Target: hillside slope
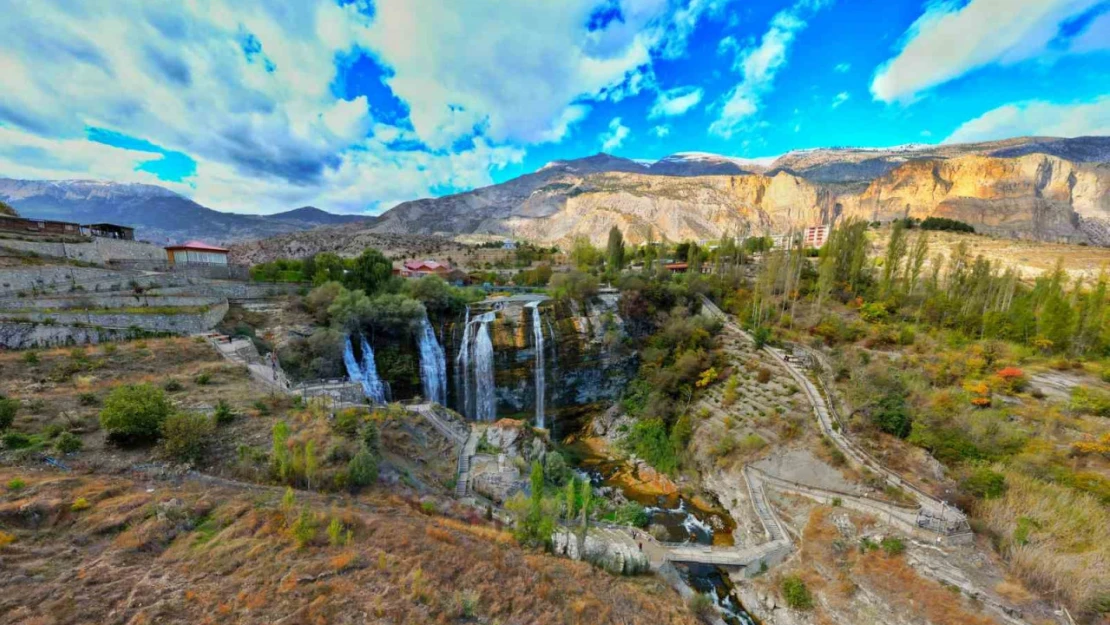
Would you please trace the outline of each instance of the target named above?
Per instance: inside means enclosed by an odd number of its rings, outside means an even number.
[[[267,216],[228,213],[212,210],[162,187],[140,184],[124,184],[100,181],[37,181],[0,178],[0,199],[18,209],[24,216],[84,223],[109,222],[135,227],[138,238],[160,243],[198,239],[219,243],[256,239],[313,228],[322,225],[335,225],[362,220],[359,216],[334,215],[312,207],[307,207]]]

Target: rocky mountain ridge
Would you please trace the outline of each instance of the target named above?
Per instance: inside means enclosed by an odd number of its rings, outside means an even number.
[[[154,185],[87,180],[38,181],[0,178],[0,199],[19,211],[23,216],[86,223],[109,222],[135,227],[138,238],[158,243],[179,242],[191,239],[200,239],[215,243],[227,243],[264,238],[286,233],[301,231],[324,225],[339,225],[366,220],[363,216],[331,214],[314,207],[304,207],[267,216],[219,212],[205,207],[168,189]]]
[[[979,231],[1008,237],[1048,241],[1110,245],[1110,136],[1063,139],[1031,137],[979,144],[899,147],[884,149],[837,148],[792,152],[774,160],[761,172],[717,173],[726,159],[687,159],[694,167],[681,167],[682,159],[665,159],[649,166],[602,154],[577,161],[560,161],[502,184],[448,196],[403,203],[380,216],[367,229],[375,233],[490,234],[558,244],[583,235],[602,245],[611,226],[618,226],[633,243],[651,236],[672,240],[717,238],[730,233],[775,233],[852,216],[884,222],[898,217],[942,216],[969,222]],[[665,161],[673,174],[660,175],[657,166]],[[702,174],[706,162],[713,171]]]

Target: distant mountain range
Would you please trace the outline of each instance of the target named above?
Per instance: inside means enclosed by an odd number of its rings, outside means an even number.
[[[943,216],[971,223],[978,231],[1015,238],[1110,245],[1110,137],[1025,137],[976,144],[908,145],[885,148],[836,147],[794,151],[773,159],[743,159],[698,152],[678,153],[650,163],[602,153],[579,159],[554,161],[537,170],[502,183],[457,194],[405,202],[376,217],[334,215],[310,206],[263,217],[214,211],[158,186],[87,181],[28,181],[0,179],[0,198],[27,216],[86,222],[110,222],[135,226],[139,237],[158,242],[198,238],[218,243],[267,239],[249,247],[251,260],[326,250],[354,254],[375,235],[483,235],[524,239],[545,243],[566,243],[580,235],[603,245],[610,227],[618,226],[631,243],[653,238],[706,240],[729,234],[786,232],[789,228],[826,223],[850,216],[883,221],[899,217]]]
[[[264,238],[326,225],[330,226],[365,221],[365,216],[332,214],[314,207],[305,207],[265,216],[228,213],[212,210],[167,189],[153,185],[82,180],[38,181],[0,178],[0,199],[15,208],[22,216],[27,217],[86,223],[112,223],[134,227],[138,238],[158,243],[175,242],[198,239],[213,243],[227,243]]]

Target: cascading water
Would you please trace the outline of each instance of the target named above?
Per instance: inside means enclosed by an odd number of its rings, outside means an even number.
[[[496,418],[496,401],[494,375],[494,355],[493,346],[489,330],[489,323],[495,319],[495,312],[489,312],[481,315],[474,320],[480,324],[475,341],[473,356],[474,362],[476,391],[475,404],[477,420],[493,422]]]
[[[387,400],[385,392],[385,388],[378,374],[373,350],[364,336],[361,338],[362,360],[361,366],[362,374],[361,382],[365,393],[367,397],[376,403],[386,403]]]
[[[425,399],[442,405],[446,404],[447,387],[445,354],[439,343],[426,314],[422,321],[419,339],[420,362],[422,383]]]
[[[535,379],[535,423],[538,428],[545,428],[545,398],[544,339],[539,308],[539,302],[533,302],[528,305],[532,310],[532,319],[535,355],[534,375]]]
[[[473,413],[469,403],[469,387],[470,377],[469,373],[470,361],[469,357],[471,336],[470,315],[470,307],[466,306],[466,310],[463,333],[456,361],[457,399],[460,413],[472,417]]]
[[[384,386],[378,376],[373,352],[365,338],[361,336],[362,362],[358,361],[354,355],[352,338],[348,335],[345,341],[343,356],[344,363],[350,380],[361,384],[365,396],[376,403],[386,403]]]

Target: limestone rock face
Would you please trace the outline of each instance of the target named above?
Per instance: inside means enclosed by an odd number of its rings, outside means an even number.
[[[728,234],[784,233],[788,228],[827,223],[843,216],[887,220],[908,215],[915,217],[941,216],[967,221],[983,232],[1018,238],[1110,245],[1110,138],[1090,137],[1069,140],[1028,138],[959,146],[908,146],[887,150],[835,149],[791,153],[776,160],[769,169],[725,174],[719,169],[690,170],[687,175],[660,175],[656,168],[553,167],[498,185],[453,196],[398,205],[370,228],[375,232],[476,233],[511,236],[547,243],[565,243],[580,235],[603,247],[610,227],[619,227],[629,242],[638,243],[650,236],[672,240],[713,239]],[[717,175],[689,175],[704,171]]]
[[[632,539],[616,540],[617,532],[607,532],[605,537],[601,537],[595,532],[589,532],[580,546],[578,534],[564,529],[555,532],[552,538],[553,550],[556,554],[564,555],[575,560],[584,560],[615,574],[633,575],[648,571],[650,565],[647,556],[642,553]]]

